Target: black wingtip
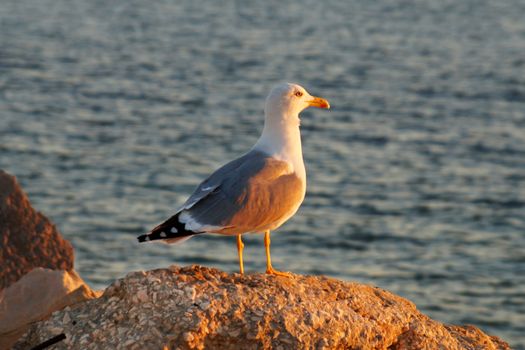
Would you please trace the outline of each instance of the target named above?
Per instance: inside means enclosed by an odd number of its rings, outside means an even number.
[[[148,234],[143,234],[145,235],[138,236],[137,239],[139,243],[149,241],[149,239]]]
[[[185,225],[178,220],[180,212],[173,216],[164,222],[153,229],[147,234],[142,235],[137,237],[139,243],[152,241],[159,240],[168,240],[176,238],[180,238],[194,235],[202,232],[195,232],[190,230],[186,230]]]

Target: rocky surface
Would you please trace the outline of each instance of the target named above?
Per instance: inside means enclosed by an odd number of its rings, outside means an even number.
[[[18,280],[35,267],[42,267],[57,270],[72,270],[74,261],[73,248],[69,242],[63,239],[53,224],[43,215],[33,209],[26,195],[22,190],[14,177],[0,170],[0,261],[2,265],[0,272],[0,290],[7,287]]]
[[[196,266],[185,268],[171,266],[170,268],[129,274],[108,287],[103,296],[54,313],[48,320],[35,324],[14,349],[28,348],[64,332],[66,339],[55,345],[54,349],[216,349],[391,349],[509,349],[508,345],[496,337],[487,335],[473,326],[449,326],[435,321],[420,313],[412,302],[376,287],[321,277],[295,275],[290,278],[257,274],[242,276]]]
[[[79,302],[98,297],[101,293],[92,291],[74,271],[64,271],[36,268],[31,271],[9,287],[0,292],[0,349],[7,349],[23,334],[27,331],[31,323],[44,319],[54,311]]]
[[[74,258],[72,245],[61,237],[55,226],[42,214],[35,211],[14,177],[0,170],[0,333],[0,349],[7,349],[27,330],[31,323],[46,318],[54,311],[99,295],[86,285],[73,269]]]

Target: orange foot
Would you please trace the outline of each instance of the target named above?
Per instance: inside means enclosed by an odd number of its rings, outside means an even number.
[[[280,276],[290,278],[294,275],[293,274],[288,272],[284,272],[278,271],[273,269],[273,267],[269,267],[268,269],[267,267],[266,273],[272,275]]]

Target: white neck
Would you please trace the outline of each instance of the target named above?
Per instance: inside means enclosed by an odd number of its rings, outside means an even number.
[[[295,172],[301,177],[305,177],[305,171],[302,152],[300,129],[299,128],[300,121],[298,115],[282,116],[278,116],[266,115],[264,127],[263,131],[259,139],[252,149],[264,152],[277,159],[289,162],[293,167]]]

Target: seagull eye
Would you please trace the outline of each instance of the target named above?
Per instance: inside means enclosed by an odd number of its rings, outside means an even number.
[[[295,96],[300,97],[304,96],[302,95],[304,94],[300,91],[297,91],[295,94]]]

